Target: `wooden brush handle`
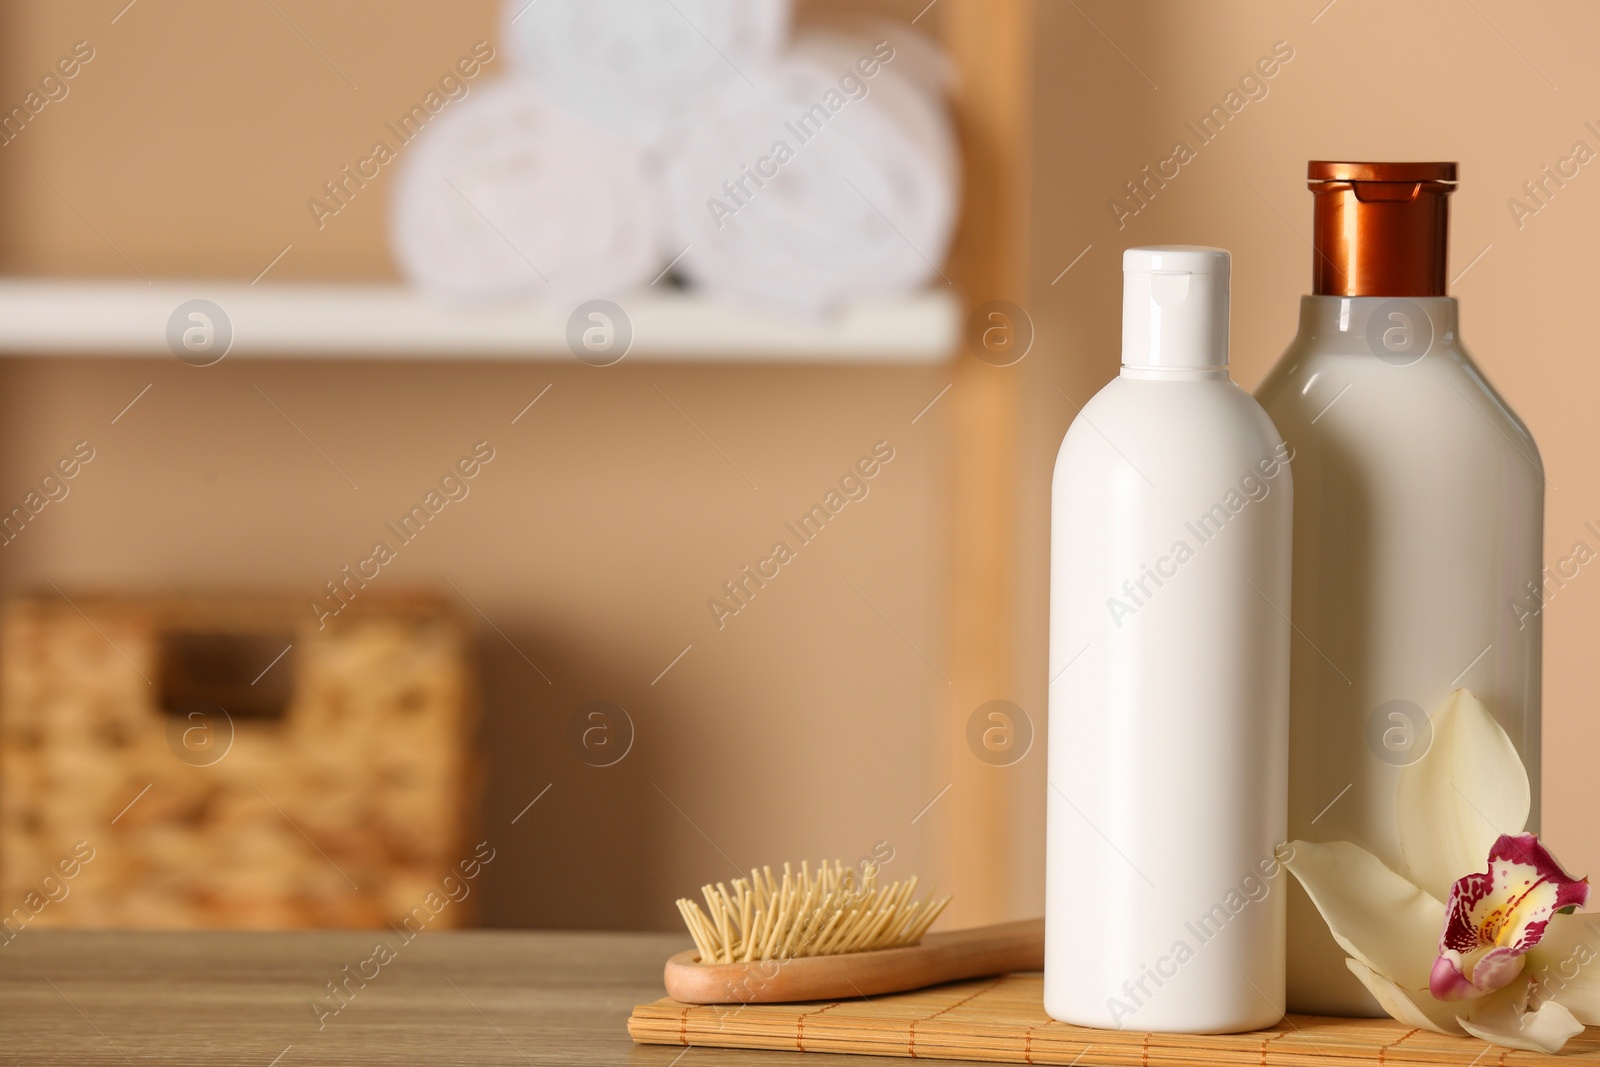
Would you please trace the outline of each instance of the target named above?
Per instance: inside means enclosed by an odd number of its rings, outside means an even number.
[[[1044,925],[1042,918],[925,935],[919,944],[902,948],[752,963],[700,964],[696,950],[683,951],[668,960],[664,973],[665,988],[672,999],[689,1004],[804,1002],[876,995],[994,974],[1043,969]]]

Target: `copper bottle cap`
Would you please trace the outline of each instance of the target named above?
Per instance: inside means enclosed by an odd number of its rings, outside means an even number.
[[[1446,295],[1448,200],[1457,180],[1455,162],[1351,162],[1311,161],[1308,166],[1309,187],[1314,195],[1314,230],[1313,291],[1315,295],[1422,297]]]

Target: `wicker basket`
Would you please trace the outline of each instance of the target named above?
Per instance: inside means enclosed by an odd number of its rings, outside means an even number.
[[[430,928],[460,926],[470,919],[474,897],[417,912],[470,850],[467,833],[476,790],[469,753],[472,701],[465,628],[440,600],[426,595],[366,596],[321,630],[302,600],[73,597],[52,594],[12,601],[0,623],[0,898],[11,911],[9,932],[22,925],[145,928],[202,927],[380,927],[420,913]],[[94,854],[87,863],[65,864],[80,841]]]

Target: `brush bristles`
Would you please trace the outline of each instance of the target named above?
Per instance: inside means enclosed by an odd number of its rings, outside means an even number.
[[[780,882],[766,865],[733,882],[731,892],[723,882],[701,888],[709,913],[688,897],[676,902],[704,963],[732,963],[840,954],[916,945],[950,900],[949,896],[934,902],[931,895],[913,902],[918,878],[877,886],[878,866],[870,864],[859,871],[835,860],[831,867],[824,861],[814,875],[805,861],[797,873],[785,862]]]

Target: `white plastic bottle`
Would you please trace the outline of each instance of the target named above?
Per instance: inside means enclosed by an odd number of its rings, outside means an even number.
[[[1475,694],[1506,730],[1530,772],[1534,804],[1528,829],[1538,829],[1541,617],[1548,586],[1542,567],[1544,473],[1532,436],[1466,353],[1459,335],[1457,300],[1446,296],[1448,200],[1456,185],[1455,163],[1313,162],[1307,168],[1314,199],[1313,293],[1301,298],[1298,333],[1256,394],[1294,450],[1297,474],[1291,699],[1290,832],[1293,839],[1355,842],[1404,875],[1409,870],[1399,842],[1395,797],[1401,769],[1428,753],[1432,717],[1458,686]],[[1289,894],[1288,999],[1292,1011],[1336,1015],[1382,1015],[1379,1005],[1347,969],[1343,952],[1306,894],[1295,884]],[[1449,886],[1423,886],[1443,900]]]
[[[1202,1033],[1241,1032],[1276,1022],[1284,1007],[1284,872],[1278,852],[1286,831],[1292,482],[1285,445],[1262,408],[1228,378],[1229,253],[1221,249],[1175,246],[1128,249],[1124,256],[1123,363],[1120,375],[1083,407],[1063,441],[1054,473],[1051,572],[1045,1007],[1058,1020],[1102,1028]]]

